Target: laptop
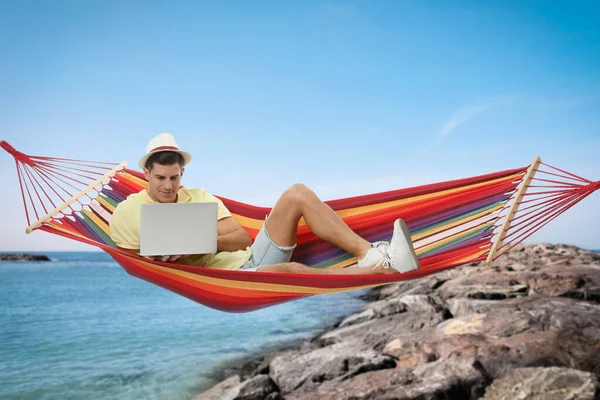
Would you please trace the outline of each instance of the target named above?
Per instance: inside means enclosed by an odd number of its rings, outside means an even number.
[[[205,202],[201,203],[176,203],[144,204],[141,208],[140,235],[140,255],[145,256],[176,255],[203,254],[217,253],[217,231],[218,207],[216,202]]]

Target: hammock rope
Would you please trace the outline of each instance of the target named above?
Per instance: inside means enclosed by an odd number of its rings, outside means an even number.
[[[522,198],[527,198],[527,200],[517,200],[515,204],[519,206],[528,203],[527,207],[521,208],[510,220],[509,226],[505,229],[500,240],[513,239],[500,245],[497,254],[493,254],[492,261],[509,251],[545,226],[560,215],[600,188],[600,181],[594,182],[540,161],[535,169],[535,173],[549,175],[565,179],[566,181],[551,180],[532,176],[530,181],[537,184],[526,184],[527,192],[522,194]],[[541,189],[556,189],[546,191]]]
[[[14,157],[27,224],[26,233],[39,230],[95,246],[111,255],[127,273],[209,307],[228,312],[246,312],[313,295],[353,290],[420,278],[468,263],[485,261],[490,264],[596,190],[600,189],[600,181],[594,182],[544,163],[538,158],[531,164],[523,167],[466,178],[420,186],[333,200],[325,202],[358,234],[370,242],[391,239],[393,220],[403,218],[409,227],[421,269],[403,274],[379,275],[345,275],[285,274],[221,270],[149,260],[117,249],[110,237],[109,222],[115,207],[129,195],[147,188],[148,184],[141,172],[126,168],[126,162],[116,163],[27,155],[18,151],[4,141],[0,141],[0,146]],[[317,268],[346,268],[356,263],[355,257],[315,236],[302,219],[297,230],[297,245],[292,260]],[[270,210],[217,195],[254,240]]]

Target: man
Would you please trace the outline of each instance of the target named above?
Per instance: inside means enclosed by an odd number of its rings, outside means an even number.
[[[201,189],[180,188],[180,183],[186,166],[192,158],[188,152],[180,150],[171,134],[163,133],[148,142],[147,153],[138,161],[149,183],[149,189],[131,195],[115,209],[110,224],[111,236],[118,248],[135,254],[139,253],[139,232],[141,205],[152,203],[197,202],[216,202],[218,206],[218,241],[216,254],[184,256],[159,256],[160,261],[176,262],[213,268],[268,272],[342,274],[401,273],[417,269],[419,265],[406,224],[401,220],[395,220],[392,241],[370,243],[353,232],[333,210],[319,199],[313,191],[301,184],[293,185],[282,194],[271,211],[253,243],[250,236],[219,199]],[[314,268],[289,261],[296,246],[296,232],[301,218],[305,219],[307,225],[316,236],[335,245],[356,256],[358,260],[356,267],[337,269]]]

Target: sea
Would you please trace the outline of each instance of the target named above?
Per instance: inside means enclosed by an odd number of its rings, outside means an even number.
[[[346,315],[358,311],[365,303],[359,298],[364,291],[315,296],[248,313],[234,314],[214,310],[129,275],[108,254],[101,252],[55,252],[47,254],[52,262],[0,262],[0,399],[166,399],[179,400],[190,399],[215,383],[215,367],[264,350],[308,338]]]

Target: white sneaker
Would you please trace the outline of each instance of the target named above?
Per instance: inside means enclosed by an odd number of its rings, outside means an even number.
[[[394,231],[387,254],[389,258],[389,265],[386,266],[384,262],[384,267],[390,267],[400,272],[406,272],[415,270],[419,268],[419,261],[413,246],[411,236],[408,227],[404,221],[400,219],[397,219],[394,224]]]
[[[394,224],[394,231],[390,242],[374,242],[364,258],[357,263],[357,267],[364,267],[369,266],[375,268],[381,265],[385,268],[391,268],[401,273],[419,269],[419,264],[417,256],[413,246],[409,230],[405,222],[401,219],[397,219]]]
[[[358,261],[357,267],[370,267],[375,268],[382,264],[386,260],[389,244],[389,242],[379,241],[371,244],[371,247],[363,258]]]

